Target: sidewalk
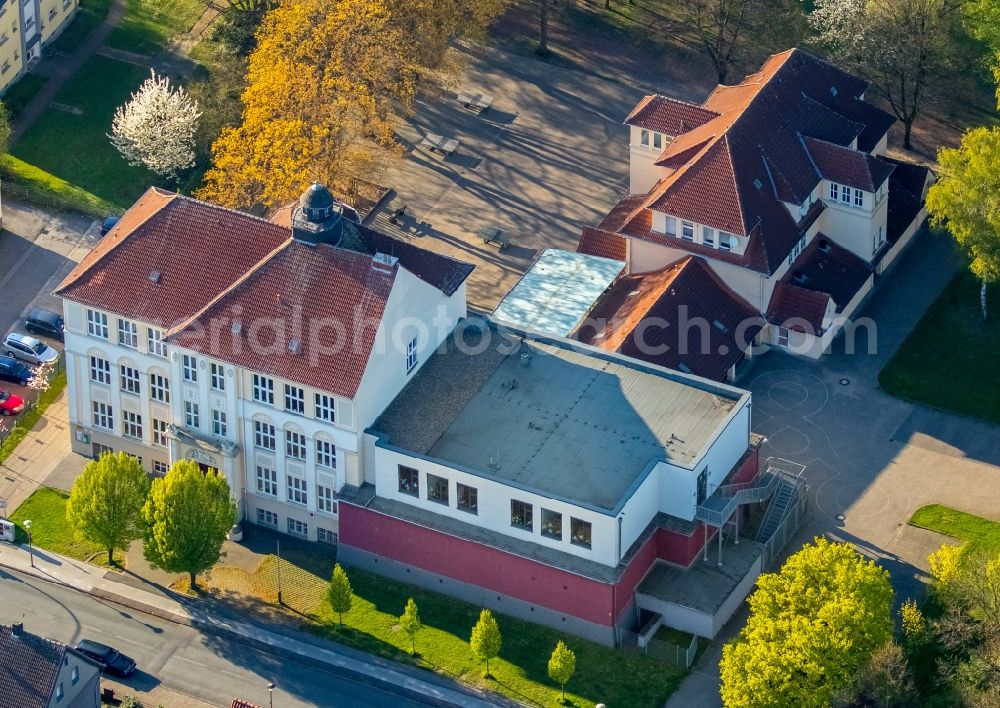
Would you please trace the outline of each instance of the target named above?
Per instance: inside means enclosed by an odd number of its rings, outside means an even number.
[[[196,627],[204,632],[225,636],[296,662],[339,674],[396,693],[411,695],[436,705],[480,707],[517,704],[502,697],[482,694],[433,675],[291,630],[275,631],[245,622],[223,611],[216,604],[205,600],[197,601],[130,586],[107,578],[111,571],[43,550],[34,551],[34,568],[24,547],[0,543],[0,566],[64,585],[93,596],[171,621]]]

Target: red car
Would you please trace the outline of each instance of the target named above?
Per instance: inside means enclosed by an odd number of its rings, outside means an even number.
[[[0,415],[17,415],[24,409],[24,402],[22,398],[0,389]]]

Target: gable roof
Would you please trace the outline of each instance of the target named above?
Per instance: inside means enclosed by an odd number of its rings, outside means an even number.
[[[646,95],[626,118],[623,123],[670,135],[675,136],[699,126],[719,115],[696,104],[658,95]]]
[[[729,289],[703,258],[687,256],[654,272],[622,276],[594,305],[572,335],[573,339],[651,363],[715,380],[723,380],[732,366],[739,360],[763,324],[763,320],[753,306]],[[705,323],[688,328],[680,325],[684,323]],[[682,336],[691,338],[680,342]]]
[[[743,266],[769,274],[774,272],[801,237],[803,228],[781,203],[781,199],[801,204],[822,178],[805,139],[822,140],[847,149],[854,139],[875,145],[895,119],[862,100],[868,83],[800,50],[794,49],[771,56],[760,69],[733,86],[718,85],[700,107],[715,115],[677,136],[655,162],[666,170],[664,176],[634,207],[616,231],[627,237],[648,238],[645,226],[651,209],[749,238],[745,255],[737,260]],[[869,179],[887,176],[884,164],[860,159]],[[674,104],[643,99],[638,116],[654,113],[656,106]],[[690,243],[678,243],[678,247],[693,251]],[[712,256],[731,261],[716,251]]]
[[[626,240],[622,235],[596,228],[584,227],[577,249],[578,253],[622,261],[626,261]]]
[[[775,285],[767,312],[768,321],[781,326],[799,331],[806,330],[797,320],[804,320],[811,329],[810,334],[820,334],[831,297],[826,293],[807,289],[789,282],[780,282]]]
[[[0,694],[4,708],[48,708],[65,654],[70,651],[83,663],[94,663],[63,644],[40,637],[23,630],[16,637],[11,626],[0,624]]]
[[[807,136],[804,140],[810,155],[820,175],[825,179],[868,192],[875,192],[889,177],[895,167],[892,163],[869,154]]]

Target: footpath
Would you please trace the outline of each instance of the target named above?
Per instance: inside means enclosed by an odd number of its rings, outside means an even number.
[[[409,696],[432,705],[483,708],[500,705],[513,706],[518,704],[498,696],[483,694],[423,672],[292,630],[278,631],[247,622],[221,610],[217,604],[204,600],[193,600],[134,587],[105,577],[111,571],[47,551],[34,555],[33,565],[26,547],[0,543],[0,566],[66,586],[95,597],[170,621],[193,626],[204,632],[227,637],[293,661],[349,677],[387,691]]]

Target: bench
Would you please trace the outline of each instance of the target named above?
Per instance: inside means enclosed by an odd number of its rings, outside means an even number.
[[[458,101],[464,109],[480,114],[488,110],[494,98],[492,95],[488,94],[465,92],[458,93]]]
[[[459,144],[459,140],[452,138],[446,138],[440,135],[434,134],[428,134],[421,142],[420,144],[432,151],[440,154],[446,156],[450,154],[456,150]]]
[[[509,240],[505,233],[499,227],[493,226],[487,226],[479,231],[479,235],[485,245],[496,247],[500,252],[509,245]]]

